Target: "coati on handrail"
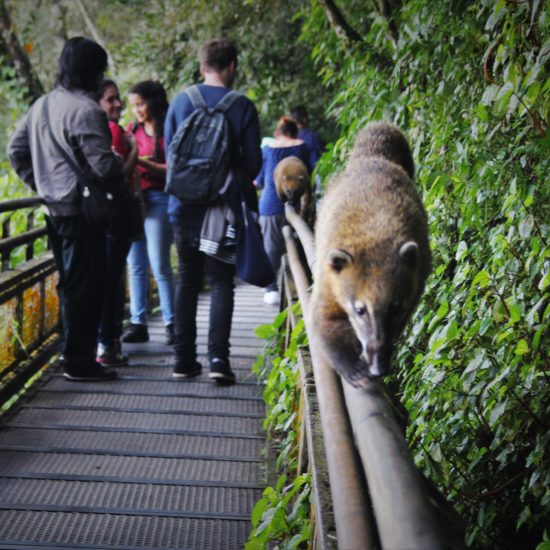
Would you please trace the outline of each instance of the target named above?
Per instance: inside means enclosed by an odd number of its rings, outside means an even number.
[[[370,378],[386,375],[390,370],[394,343],[418,302],[431,267],[426,215],[413,181],[414,164],[409,146],[403,132],[396,126],[383,121],[370,124],[358,134],[346,168],[330,184],[319,209],[316,226],[316,259],[312,297],[309,317],[322,348],[337,371],[353,386],[364,387]]]

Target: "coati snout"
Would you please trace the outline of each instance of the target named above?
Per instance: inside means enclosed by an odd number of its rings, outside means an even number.
[[[357,387],[367,386],[371,378],[383,376],[390,372],[394,345],[421,296],[431,265],[426,215],[413,181],[414,165],[406,138],[399,128],[386,122],[378,122],[367,126],[357,137],[346,168],[330,183],[322,201],[315,229],[316,257],[313,291],[308,314],[318,342],[333,366],[348,382]]]
[[[339,283],[341,294],[340,298],[361,348],[359,360],[350,374],[343,366],[334,366],[353,385],[364,385],[368,378],[376,378],[390,374],[394,339],[401,331],[411,306],[407,297],[411,295],[405,285],[396,286],[394,281],[404,281],[414,276],[415,265],[418,257],[418,244],[413,241],[407,241],[394,250],[387,250],[386,256],[381,259],[363,257],[359,259],[360,265],[354,266],[355,257],[346,250],[336,249],[329,253],[328,260],[334,276],[342,279]],[[358,274],[354,267],[359,268],[362,272]]]

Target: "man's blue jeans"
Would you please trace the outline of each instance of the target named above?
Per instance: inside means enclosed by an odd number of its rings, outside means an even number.
[[[170,262],[170,250],[173,239],[171,225],[168,218],[167,211],[168,195],[162,191],[152,190],[145,190],[144,195],[146,213],[144,226],[145,230],[145,239],[133,242],[128,255],[128,260],[130,291],[130,305],[131,323],[145,325],[147,324],[148,268],[150,264],[157,283],[163,321],[165,326],[174,323],[174,285],[173,274]]]

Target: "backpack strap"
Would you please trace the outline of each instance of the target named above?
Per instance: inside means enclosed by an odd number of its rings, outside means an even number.
[[[196,85],[191,85],[193,86],[188,87],[185,92],[186,92],[191,102],[193,107],[195,110],[201,108],[207,108],[207,105],[201,93]]]
[[[231,90],[218,102],[214,108],[217,111],[219,111],[225,114],[229,109],[237,98],[244,94],[237,92],[238,91]]]

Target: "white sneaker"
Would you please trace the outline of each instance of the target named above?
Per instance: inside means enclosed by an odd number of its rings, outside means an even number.
[[[278,305],[280,302],[280,295],[278,291],[268,291],[264,293],[263,301],[267,304],[270,305]]]

